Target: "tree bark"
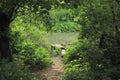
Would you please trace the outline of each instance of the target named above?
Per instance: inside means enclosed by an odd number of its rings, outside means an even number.
[[[0,58],[4,59],[3,58],[10,60],[8,61],[12,60],[12,55],[10,50],[10,46],[9,43],[10,45],[9,40],[8,34],[9,30],[9,25],[11,22],[11,17],[7,15],[1,11],[0,12]]]
[[[3,58],[10,60],[8,61],[12,61],[12,54],[10,48],[10,40],[8,34],[10,29],[9,28],[10,23],[15,19],[15,16],[13,15],[17,14],[18,6],[16,5],[12,5],[14,6],[10,9],[10,13],[7,13],[6,15],[6,13],[1,10],[3,9],[0,9],[0,58],[4,59]]]
[[[101,48],[105,48],[105,36],[104,32],[102,32],[99,43],[98,47]]]
[[[120,44],[119,36],[120,32],[119,34],[119,29],[117,23],[118,23],[116,17],[118,17],[115,13],[114,9],[112,8],[114,7],[111,7],[112,19],[113,17],[112,21],[113,19],[113,24],[115,29],[116,37],[116,45],[119,46]],[[116,1],[117,1],[118,0],[116,0]]]

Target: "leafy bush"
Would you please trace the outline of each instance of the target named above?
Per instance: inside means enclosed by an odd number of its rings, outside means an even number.
[[[76,23],[74,22],[67,21],[63,22],[59,22],[55,24],[56,25],[52,27],[52,30],[55,32],[78,32],[80,30],[80,26]]]
[[[15,59],[18,60],[19,60],[26,64],[26,65],[30,65],[30,67],[35,67],[35,66],[40,68],[44,68],[51,64],[51,60],[50,56],[48,52],[45,48],[40,47],[36,47],[35,44],[28,42],[24,42],[18,47],[21,47],[17,49],[21,49],[18,51],[21,52],[17,55],[15,55]]]
[[[46,30],[42,24],[40,24],[40,21],[37,21],[35,25],[35,21],[33,18],[32,22],[29,18],[29,16],[24,16],[22,17],[17,17],[13,23],[11,25],[11,33],[10,31],[11,45],[13,47],[17,47],[14,45],[19,44],[21,44],[23,41],[32,42],[36,44],[36,46],[41,46],[45,48],[49,48],[48,47],[45,41],[44,36],[48,33],[44,30]],[[24,20],[25,19],[27,20]]]
[[[120,73],[117,71],[120,69],[119,67],[119,63],[118,65],[119,61],[118,56],[115,56],[116,54],[118,55],[118,50],[117,48],[113,50],[111,48],[109,49],[102,49],[95,47],[95,45],[91,42],[88,41],[88,40],[84,40],[80,43],[77,44],[79,45],[73,46],[74,47],[68,49],[67,53],[64,58],[64,61],[66,65],[64,77],[63,76],[64,80],[111,80],[113,79],[110,79],[114,77],[119,78]],[[114,55],[113,53],[114,51]],[[116,62],[113,62],[114,61]],[[112,65],[113,64],[115,65]]]
[[[89,69],[89,64],[86,60],[85,56],[87,53],[83,50],[82,49],[81,45],[83,45],[78,42],[76,42],[74,43],[78,45],[73,45],[69,47],[67,47],[67,52],[63,59],[64,62],[66,67],[65,66],[65,71],[64,75],[63,80],[87,80],[88,73],[87,73]],[[84,41],[83,42],[84,44]]]
[[[67,47],[66,51],[67,49],[66,53],[67,52],[63,59],[64,63],[66,64],[72,61],[80,58],[81,57],[83,57],[80,55],[85,54],[83,55],[87,54],[83,51],[82,50],[81,44],[82,45],[80,42],[76,41],[71,45],[73,46],[67,46]],[[87,42],[85,39],[82,43]]]
[[[84,64],[80,64],[79,61],[80,60],[74,60],[72,61],[68,64],[66,64],[66,68],[64,74],[63,80],[85,80],[87,78],[88,64],[89,63]]]
[[[33,19],[29,18],[29,16],[20,16],[22,17],[17,17],[13,23],[11,25],[11,30],[10,34],[11,40],[11,45],[12,53],[14,53],[14,59],[19,61],[25,64],[25,65],[29,65],[31,67],[39,67],[40,69],[46,67],[51,64],[51,61],[50,56],[47,50],[48,48],[48,47],[44,39],[44,35],[45,36],[47,32],[46,32],[44,27],[43,29],[43,26],[40,21],[35,21],[33,16]]]
[[[54,20],[54,24],[52,28],[52,31],[57,32],[73,32],[77,31],[77,33],[80,29],[80,25],[74,21],[74,18],[72,9],[68,9],[58,8],[56,9],[54,9],[50,11],[50,15],[53,20]]]
[[[55,56],[60,54],[61,53],[61,49],[57,48],[54,50],[53,51],[53,55],[55,55]]]
[[[36,79],[35,79],[31,73],[30,72],[28,67],[23,64],[19,62],[8,62],[5,60],[0,60],[0,80],[38,80]]]

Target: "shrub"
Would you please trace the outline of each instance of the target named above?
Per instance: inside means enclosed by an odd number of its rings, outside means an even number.
[[[80,45],[82,45],[78,42],[74,43],[79,45],[73,45],[69,47],[67,47],[67,53],[64,57],[63,60],[65,64],[66,68],[65,66],[65,71],[64,75],[63,80],[87,80],[88,73],[87,73],[89,69],[89,64],[86,60],[85,55],[88,54],[80,49],[82,49]]]
[[[57,56],[58,55],[61,53],[61,49],[57,48],[54,50],[53,51],[53,55]]]
[[[36,47],[35,44],[34,44],[31,42],[24,42],[20,45],[18,46],[20,47],[19,50],[20,48],[19,53],[18,55],[13,55],[15,56],[15,60],[19,60],[27,65],[29,65],[31,67],[36,67],[34,66],[41,68],[39,69],[44,68],[51,64],[51,60],[50,56],[48,52],[45,48],[40,47]]]
[[[23,16],[21,17],[17,17],[13,23],[11,25],[11,29],[10,33],[11,43],[10,48],[11,46],[12,53],[14,53],[14,59],[23,63],[26,65],[29,65],[30,67],[34,67],[36,66],[40,68],[47,67],[49,64],[50,66],[51,61],[50,56],[47,50],[45,49],[48,49],[48,45],[47,47],[46,43],[44,39],[44,35],[45,36],[47,32],[46,32],[44,27],[43,26],[40,21],[37,21],[35,25],[34,21],[35,23],[34,17],[32,21],[31,20],[29,17],[30,16]]]
[[[80,30],[80,25],[73,20],[74,18],[73,14],[74,14],[73,10],[69,9],[58,8],[56,9],[50,10],[50,17],[52,18],[53,22],[53,24],[52,31],[57,32],[75,32]]]
[[[114,51],[114,55],[113,53],[112,50],[110,54],[110,50],[111,50],[113,49],[107,50],[109,49],[101,49],[94,46],[96,45],[91,45],[92,43],[85,40],[80,44],[79,42],[79,45],[72,47],[74,48],[69,48],[67,53],[64,58],[64,61],[66,65],[64,77],[63,76],[64,80],[112,80],[111,77],[119,78],[120,73],[118,72],[120,68],[119,69],[118,61],[120,61],[115,59],[118,59],[118,56],[115,56],[115,54],[119,54],[116,52],[119,50]],[[112,62],[112,60],[108,57],[112,57],[112,59],[116,62]],[[115,63],[114,64],[114,65],[111,64]],[[114,59],[113,57],[114,56]]]
[[[67,21],[63,22],[59,22],[55,24],[56,25],[52,27],[52,30],[55,32],[76,32],[80,31],[80,25],[79,25],[74,22]]]
[[[39,47],[35,50],[35,54],[32,56],[34,56],[33,61],[34,59],[35,65],[41,66],[39,67],[44,68],[48,66],[52,63],[50,56],[48,52],[45,48]]]
[[[80,46],[75,44],[81,44],[77,41],[75,42],[74,43],[72,46],[67,46],[66,50],[66,54],[63,59],[64,63],[66,64],[70,62],[71,61],[76,60],[74,59],[79,59],[80,55],[80,52],[78,51],[79,47]]]
[[[38,80],[36,79],[35,79],[31,73],[30,72],[28,67],[23,64],[19,62],[8,62],[5,60],[0,60],[0,80]]]
[[[65,68],[66,66],[65,70],[63,80],[84,80],[88,77],[86,77],[87,75],[88,67],[88,63],[82,64],[79,63],[79,60],[74,60],[72,61],[68,64],[66,64]]]

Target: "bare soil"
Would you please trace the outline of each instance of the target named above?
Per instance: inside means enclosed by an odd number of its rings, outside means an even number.
[[[34,75],[37,77],[38,77],[39,80],[62,80],[62,78],[64,70],[64,66],[60,56],[53,56],[51,57],[53,62],[51,67],[48,68],[43,70],[38,70],[34,71]]]

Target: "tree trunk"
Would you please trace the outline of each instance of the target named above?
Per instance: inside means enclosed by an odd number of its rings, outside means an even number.
[[[0,39],[0,54],[2,55],[0,55],[3,60],[3,58],[7,59],[12,60],[12,57],[9,46],[9,38],[5,36],[1,36]]]
[[[105,36],[104,32],[102,32],[99,43],[98,47],[101,48],[105,48]]]
[[[9,25],[11,22],[11,18],[7,15],[4,13],[0,11],[0,58],[2,58],[3,60],[3,58],[7,59],[12,60],[12,55],[10,49],[8,33],[9,31]]]
[[[119,46],[120,44],[119,33],[120,35],[119,29],[117,23],[118,23],[116,18],[118,17],[115,13],[114,9],[112,8],[114,7],[111,7],[112,19],[113,17],[112,21],[113,19],[113,24],[115,29],[116,37],[116,45]],[[116,1],[117,1],[118,0],[116,0]]]

